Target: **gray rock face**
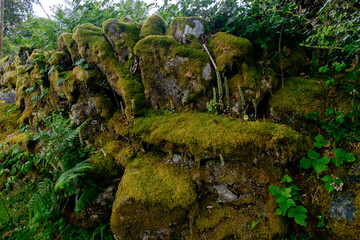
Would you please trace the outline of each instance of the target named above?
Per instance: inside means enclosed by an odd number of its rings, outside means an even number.
[[[356,209],[353,203],[352,202],[355,198],[354,194],[350,192],[351,193],[343,194],[345,193],[340,193],[334,197],[333,201],[331,202],[329,212],[330,210],[330,216],[334,218],[340,218],[340,217],[352,222],[356,219],[355,218]]]
[[[219,196],[216,202],[219,203],[226,203],[235,201],[239,198],[227,188],[226,185],[215,185],[214,188],[216,192]]]
[[[12,90],[5,93],[1,92],[0,93],[0,104],[13,104],[15,101],[16,94],[15,90]]]

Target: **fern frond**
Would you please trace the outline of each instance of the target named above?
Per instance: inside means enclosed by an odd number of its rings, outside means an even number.
[[[38,219],[38,218],[52,213],[53,209],[52,206],[57,202],[57,198],[54,192],[53,182],[49,179],[44,179],[44,181],[39,183],[38,186],[38,190],[32,197],[29,202],[30,215],[30,219],[34,220]]]
[[[92,167],[88,162],[87,160],[74,165],[76,166],[72,168],[63,173],[62,174],[57,180],[55,186],[55,191],[62,189],[66,186],[71,182],[78,180],[80,176],[81,176],[85,175],[85,171],[86,172],[92,168]]]
[[[8,211],[8,209],[6,205],[8,205],[8,201],[6,201],[3,197],[1,191],[0,194],[0,222],[6,222],[11,221],[11,217]]]
[[[98,190],[95,188],[86,188],[82,193],[79,199],[76,199],[75,210],[76,215],[79,211],[84,210],[90,206],[98,196]]]

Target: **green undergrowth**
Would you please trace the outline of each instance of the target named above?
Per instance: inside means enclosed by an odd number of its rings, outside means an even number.
[[[197,159],[222,156],[223,158],[252,156],[260,151],[280,151],[283,158],[290,159],[295,156],[299,152],[304,150],[307,145],[306,139],[300,134],[282,125],[275,124],[269,121],[241,121],[220,116],[215,116],[205,113],[189,111],[165,115],[160,115],[159,112],[150,112],[145,116],[136,119],[136,124],[128,128],[121,123],[121,114],[115,114],[109,123],[113,127],[117,134],[124,136],[131,135],[138,137],[143,141],[152,145],[163,148],[170,152],[187,152],[192,154]]]

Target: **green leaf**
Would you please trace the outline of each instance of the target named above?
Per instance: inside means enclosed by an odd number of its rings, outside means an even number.
[[[327,175],[323,177],[319,180],[321,180],[325,182],[332,182],[333,180],[333,178],[331,176]]]
[[[38,140],[41,136],[39,133],[36,133],[33,137],[33,141],[34,141]]]
[[[302,206],[296,206],[295,210],[296,210],[297,213],[307,213],[308,212],[306,208]]]
[[[328,194],[334,190],[335,189],[334,186],[332,186],[330,182],[328,182],[324,184],[325,189],[326,189]]]
[[[308,150],[307,153],[307,155],[309,158],[315,160],[313,159],[318,159],[320,156],[320,154],[315,151],[311,150]]]
[[[333,159],[332,157],[332,161],[335,166],[339,167],[344,164],[343,158],[334,157]]]
[[[295,217],[296,216],[296,212],[295,208],[290,208],[292,209],[289,209],[288,213],[288,217]]]
[[[278,186],[273,186],[273,185],[269,187],[269,190],[272,195],[275,196],[281,193],[280,192],[280,191]]]
[[[345,156],[347,152],[343,149],[341,148],[337,148],[334,153],[336,157],[340,158]]]
[[[322,161],[319,159],[320,160],[314,160],[312,163],[312,165],[316,173],[318,174],[326,169],[326,163],[324,163],[328,160]],[[320,159],[324,159],[327,156],[324,157]]]
[[[286,175],[285,174],[282,180],[282,182],[284,182],[291,183],[293,180],[290,176]]]
[[[345,157],[345,161],[349,163],[350,162],[354,162],[356,159],[354,155],[355,154],[350,153],[346,153]]]
[[[63,79],[61,77],[56,83],[57,87],[58,86],[62,83],[63,83]]]
[[[300,160],[300,167],[305,169],[309,169],[311,166],[311,161],[308,159],[304,157]]]
[[[295,217],[295,222],[299,225],[306,227],[307,225],[307,223],[305,221],[307,217],[306,214],[302,213],[303,214],[297,214]]]
[[[64,79],[67,75],[66,73],[60,73],[59,75],[58,73],[58,78],[60,78]]]

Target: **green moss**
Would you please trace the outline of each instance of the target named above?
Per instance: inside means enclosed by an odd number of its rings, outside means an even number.
[[[16,70],[12,71],[5,73],[1,82],[1,85],[4,86],[8,87],[13,88],[16,86],[16,83],[18,75]]]
[[[112,231],[117,238],[124,238],[137,239],[148,231],[157,231],[171,226],[171,231],[175,231],[181,229],[182,225],[186,223],[187,211],[196,200],[195,187],[189,175],[177,166],[171,165],[166,165],[159,156],[147,155],[136,158],[126,166],[125,173],[119,185],[114,204],[110,223]]]
[[[276,114],[283,118],[296,114],[298,116],[304,118],[306,114],[312,113],[317,110],[321,118],[325,118],[324,113],[327,108],[332,106],[347,111],[351,106],[351,99],[346,95],[333,88],[321,81],[314,79],[306,79],[301,77],[285,79],[285,94],[282,89],[280,89],[274,93],[269,102],[269,107],[273,108]]]
[[[18,128],[17,121],[20,116],[21,116],[21,112],[20,110],[12,111],[11,115],[7,115],[8,111],[12,108],[14,107],[14,105],[10,105],[0,104],[0,142],[4,140],[8,136],[17,132]]]
[[[81,58],[79,53],[77,43],[73,40],[72,35],[71,33],[64,33],[60,35],[58,39],[58,46],[60,50],[66,53],[69,53],[73,62],[74,63]]]
[[[194,185],[191,180],[190,176],[176,166],[165,165],[158,157],[148,155],[141,158],[136,158],[126,166],[124,175],[119,185],[119,189],[117,193],[117,199],[121,201],[123,199],[130,198],[146,204],[153,205],[160,204],[167,208],[172,209],[176,207],[188,208],[196,199],[196,195]]]
[[[49,78],[51,84],[52,90],[61,94],[61,93],[65,95],[69,103],[73,103],[77,100],[75,97],[76,91],[78,86],[76,77],[74,75],[72,71],[67,71],[61,72],[61,74],[65,74],[67,75],[63,78],[59,78],[59,74],[58,70],[53,70],[50,75]]]
[[[141,113],[141,111],[146,105],[142,85],[140,81],[140,77],[138,74],[130,75],[130,67],[133,63],[132,59],[128,60],[122,66],[118,61],[114,55],[112,48],[108,41],[102,33],[101,29],[91,24],[83,24],[75,28],[73,36],[79,47],[79,51],[82,57],[86,59],[91,64],[95,64],[107,77],[107,79],[113,89],[120,95],[121,95],[125,103],[126,111],[130,114],[131,106],[131,101],[134,99],[136,107],[136,113]]]
[[[132,22],[123,22],[116,19],[110,19],[102,23],[102,30],[105,35],[111,44],[119,60],[123,62],[131,56],[132,49],[135,45],[138,40],[140,32],[140,28],[139,24]]]
[[[131,159],[135,156],[135,150],[131,145],[121,141],[115,140],[114,141],[110,141],[105,144],[103,148],[107,154],[111,156],[115,159],[117,164],[122,166],[126,166]]]
[[[49,64],[52,66],[56,66],[54,67],[61,66],[71,66],[72,63],[70,58],[68,54],[63,52],[54,52],[56,53],[52,54],[51,58],[49,60]]]
[[[16,87],[16,91],[15,106],[20,109],[23,109],[25,106],[25,100],[24,100],[26,96],[25,90],[30,87],[31,87],[31,79],[29,73],[26,73],[25,75],[18,78],[17,77]]]
[[[153,15],[146,20],[142,27],[140,33],[140,37],[142,38],[151,35],[164,35],[166,31],[166,24],[164,20],[158,15]]]
[[[108,155],[105,156],[102,152],[98,152],[100,153],[95,154],[90,157],[90,163],[93,167],[94,168],[90,171],[93,173],[97,175],[97,176],[104,177],[116,176],[119,174],[120,170],[119,166],[116,163],[114,158]]]
[[[250,41],[244,38],[240,38],[227,33],[220,32],[214,35],[208,40],[208,46],[210,51],[215,58],[216,63],[217,67],[220,72],[235,71],[241,69],[241,65],[243,62],[248,63],[252,63],[253,49],[252,45]]]
[[[281,157],[285,159],[298,158],[297,153],[303,153],[308,147],[307,142],[303,136],[287,127],[275,124],[271,122],[263,121],[250,122],[237,119],[229,119],[217,116],[211,116],[206,113],[190,112],[177,113],[169,115],[159,115],[152,113],[137,119],[136,125],[129,129],[120,126],[115,129],[117,134],[125,136],[130,133],[138,137],[145,142],[162,148],[166,148],[173,152],[185,152],[190,153],[198,159],[217,157],[221,154],[225,159],[235,157],[239,159],[244,158],[249,159],[260,151],[281,151]]]
[[[188,47],[182,46],[171,36],[148,36],[141,40],[135,45],[134,52],[139,57],[142,80],[146,97],[150,102],[154,108],[159,108],[164,109],[172,101],[176,108],[180,108],[188,102],[193,100],[200,94],[204,92],[206,88],[210,83],[211,75],[211,69],[209,65],[209,59],[206,53],[198,49],[192,49]],[[209,74],[202,74],[208,65],[209,69]],[[187,91],[187,96],[181,95]],[[180,91],[173,90],[177,88]]]

